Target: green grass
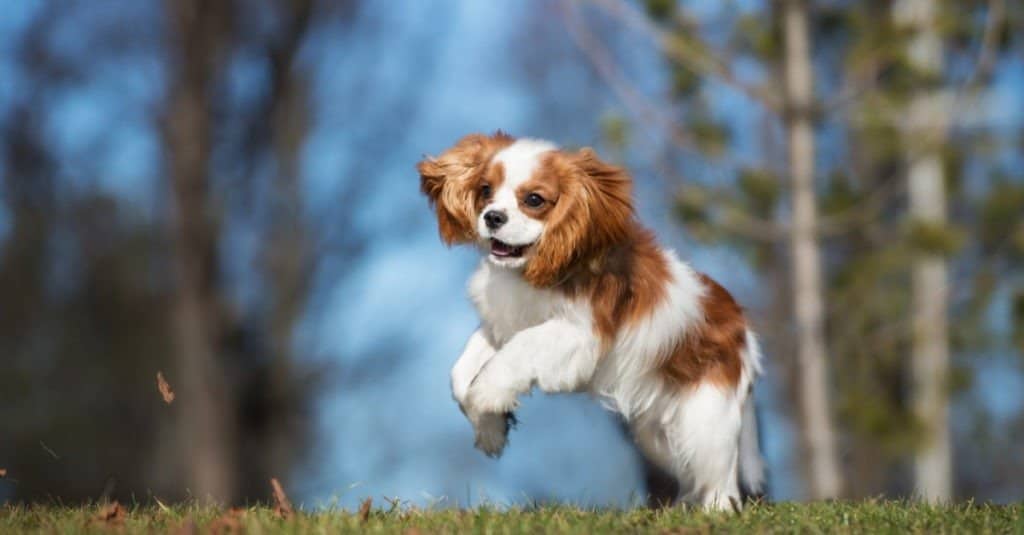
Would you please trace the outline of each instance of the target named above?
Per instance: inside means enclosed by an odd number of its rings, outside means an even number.
[[[357,512],[330,510],[298,514],[288,520],[280,519],[271,508],[254,507],[226,514],[218,509],[193,506],[129,508],[122,519],[100,520],[102,507],[0,506],[0,533],[107,533],[112,532],[179,533],[237,532],[241,526],[247,534],[273,533],[496,533],[892,533],[1024,533],[1024,504],[1010,506],[967,504],[945,507],[931,507],[891,501],[805,504],[786,503],[750,506],[741,515],[709,514],[676,508],[661,511],[585,509],[563,506],[516,509],[432,510],[403,509],[388,511],[375,509],[364,518]]]

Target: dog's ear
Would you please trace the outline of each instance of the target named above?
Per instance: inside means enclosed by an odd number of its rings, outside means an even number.
[[[448,245],[471,242],[476,239],[475,222],[475,186],[487,163],[497,151],[513,142],[514,138],[498,130],[494,135],[472,134],[464,137],[438,157],[426,157],[416,165],[421,181],[421,190],[436,209],[441,239]]]
[[[548,163],[558,176],[563,192],[537,245],[536,253],[525,268],[524,276],[532,285],[544,287],[556,284],[575,261],[627,239],[631,230],[634,215],[631,198],[632,180],[623,168],[605,163],[597,157],[592,149],[585,148],[575,153],[556,153]]]
[[[586,199],[590,204],[590,212],[596,216],[591,219],[591,228],[588,234],[588,247],[604,247],[621,241],[628,236],[634,217],[634,208],[632,202],[632,178],[623,167],[609,164],[600,159],[591,148],[583,148],[575,154],[573,159],[576,166],[582,173],[584,187],[587,191]]]

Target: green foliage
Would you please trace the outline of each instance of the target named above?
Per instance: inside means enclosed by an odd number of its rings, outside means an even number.
[[[644,3],[645,10],[650,17],[656,20],[661,21],[669,20],[675,13],[676,9],[676,0],[646,0]]]
[[[918,220],[912,220],[908,223],[907,240],[910,249],[920,254],[927,254],[945,256],[950,256],[960,251],[964,244],[966,237],[963,231],[948,223],[940,223]]]
[[[746,14],[739,17],[736,23],[736,28],[732,35],[732,44],[739,52],[765,62],[775,63],[781,57],[782,37],[778,27],[772,19],[756,14]]]
[[[770,217],[774,211],[780,199],[782,188],[781,179],[771,171],[764,169],[744,168],[739,174],[737,186],[746,201],[746,205],[751,213],[763,217]]]
[[[1012,339],[1014,344],[1024,350],[1024,288],[1018,288],[1015,292],[1011,299],[1011,319]]]
[[[968,155],[965,147],[954,143],[949,143],[940,148],[940,153],[942,164],[942,171],[945,182],[946,195],[952,198],[957,198],[964,193],[963,188],[963,169],[968,160]]]
[[[894,54],[888,59],[883,68],[884,74],[881,78],[880,83],[884,90],[887,98],[899,104],[907,104],[912,97],[923,91],[934,91],[942,88],[943,82],[942,74],[920,68],[910,61],[906,54]]]
[[[718,157],[724,154],[728,145],[730,138],[730,133],[725,124],[706,116],[693,117],[689,124],[690,131],[698,147],[710,157]]]
[[[898,128],[888,118],[893,110],[883,102],[872,99],[875,105],[866,107],[859,113],[862,123],[855,131],[857,148],[863,153],[862,157],[865,162],[873,166],[880,168],[901,160],[906,151],[907,144]]]
[[[680,188],[676,195],[675,214],[681,223],[686,226],[695,239],[709,242],[713,237],[710,222],[709,205],[711,205],[708,192],[705,188],[695,185],[689,185]]]
[[[0,509],[0,531],[14,535],[39,532],[76,533],[246,532],[251,533],[530,533],[822,533],[1018,533],[1024,521],[1024,505],[998,505],[969,502],[946,506],[932,506],[896,501],[869,500],[858,502],[752,504],[740,514],[710,513],[678,507],[660,510],[640,509],[603,509],[568,506],[484,507],[469,510],[449,509],[421,509],[396,506],[370,510],[367,515],[332,508],[299,514],[288,519],[280,519],[271,508],[258,506],[226,512],[215,508],[195,506],[138,506],[129,509],[123,519],[111,524],[98,521],[99,507],[8,507]]]
[[[1014,182],[1003,176],[997,176],[980,203],[977,237],[984,252],[991,254],[1002,248],[1013,257],[1020,258],[1024,257],[1024,185],[1019,181]]]
[[[987,324],[985,314],[998,287],[999,280],[992,269],[979,269],[971,278],[969,282],[971,292],[959,315],[958,320],[951,325],[951,348],[956,353],[972,350],[976,351],[988,349],[993,346],[994,336]]]
[[[822,213],[827,215],[841,213],[855,208],[862,199],[862,194],[850,175],[842,169],[837,169],[829,174],[826,180],[825,188],[820,201]]]
[[[616,115],[607,115],[602,118],[601,125],[602,136],[604,140],[613,150],[622,151],[626,149],[628,145],[630,135],[628,122],[622,116]]]
[[[677,65],[671,65],[672,84],[671,91],[674,98],[681,100],[689,99],[697,95],[701,87],[701,78],[691,70]]]

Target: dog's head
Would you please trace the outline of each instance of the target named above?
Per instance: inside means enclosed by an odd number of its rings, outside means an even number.
[[[628,238],[633,215],[631,196],[631,179],[624,170],[601,161],[591,149],[570,152],[561,150],[549,142],[532,139],[515,139],[500,132],[491,136],[476,134],[464,137],[437,158],[426,158],[418,164],[422,189],[436,209],[441,237],[448,244],[479,243],[491,264],[521,271],[530,284],[543,287],[556,284],[573,262]]]

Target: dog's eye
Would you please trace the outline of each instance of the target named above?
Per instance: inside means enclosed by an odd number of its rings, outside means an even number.
[[[487,198],[489,198],[491,194],[491,187],[490,185],[485,183],[486,184],[481,185],[480,189],[480,193],[482,197]]]
[[[531,193],[525,197],[524,202],[527,206],[534,208],[540,207],[545,201],[540,195],[535,193]]]

